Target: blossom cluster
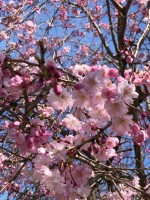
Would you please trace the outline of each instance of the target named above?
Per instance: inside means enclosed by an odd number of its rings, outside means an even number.
[[[0,193],[8,190],[9,198],[26,199],[34,196],[38,199],[39,195],[58,200],[87,200],[96,187],[100,189],[99,195],[104,199],[112,200],[142,198],[148,194],[148,187],[146,187],[150,181],[148,177],[147,158],[150,152],[148,148],[150,136],[149,114],[150,108],[150,78],[148,56],[149,50],[147,46],[140,43],[147,39],[145,35],[144,27],[148,21],[148,0],[139,0],[131,1],[119,0],[103,2],[95,0],[87,1],[83,0],[67,1],[58,0],[44,1],[38,1],[37,5],[33,0],[0,1],[0,9],[2,13],[0,20],[0,43],[6,47],[4,51],[0,51],[0,115],[1,119],[0,130],[0,166],[1,170]],[[120,25],[127,24],[124,31]],[[109,48],[110,40],[114,48]],[[118,41],[114,40],[118,35]],[[144,39],[141,38],[144,32]],[[137,49],[142,46],[142,50]],[[15,193],[20,194],[15,197]]]

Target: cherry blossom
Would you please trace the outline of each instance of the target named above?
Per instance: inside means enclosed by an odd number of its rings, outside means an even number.
[[[68,90],[64,89],[66,88],[62,88],[62,91],[60,95],[57,95],[55,94],[51,91],[47,99],[48,101],[48,105],[51,106],[52,106],[52,108],[64,111],[68,108],[67,107],[71,108],[72,104],[73,104],[72,99],[72,97],[70,93],[66,91]]]
[[[4,1],[0,0],[0,120],[0,190],[1,198],[14,199],[43,199],[69,200],[106,199],[110,200],[125,199],[123,200],[150,199],[149,190],[150,179],[148,158],[150,157],[149,143],[150,137],[150,98],[150,89],[149,34],[150,28],[149,24],[150,14],[149,1],[145,0],[126,1],[122,0],[110,0],[104,1],[92,0],[88,1],[82,0],[53,0],[49,1],[17,0]]]

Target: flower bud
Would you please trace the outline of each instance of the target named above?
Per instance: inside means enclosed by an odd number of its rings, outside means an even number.
[[[105,144],[107,139],[104,137],[102,137],[101,140],[101,144]]]
[[[98,144],[97,143],[93,143],[92,145],[93,149],[93,152],[96,154],[98,154],[100,148]]]
[[[46,70],[47,68],[48,72],[53,73],[54,73],[54,72],[56,69],[56,64],[54,60],[47,60],[45,64],[46,64]]]
[[[60,78],[62,74],[61,71],[57,70],[54,70],[54,78]]]
[[[53,89],[54,93],[58,96],[62,93],[62,89],[61,85],[57,84],[55,85],[54,85]]]
[[[109,70],[108,75],[112,78],[117,78],[119,75],[118,69],[112,68],[110,69]]]
[[[82,83],[78,83],[74,85],[74,89],[76,90],[79,90],[83,88],[83,87]]]

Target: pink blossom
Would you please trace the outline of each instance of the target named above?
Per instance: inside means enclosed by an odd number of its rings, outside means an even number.
[[[30,120],[31,124],[33,124],[35,126],[43,126],[44,128],[44,121],[39,118],[35,118]]]
[[[14,76],[16,77],[11,78],[10,81],[10,86],[17,89],[18,88],[20,88],[23,82],[23,78],[17,75]]]
[[[62,88],[60,84],[55,84],[57,85],[54,85],[53,89],[55,94],[59,96],[62,92]]]
[[[74,167],[72,170],[72,175],[74,179],[76,184],[79,186],[83,184],[84,183],[86,184],[89,178],[91,177],[92,173],[91,169],[86,165],[81,165]]]
[[[109,74],[110,78],[115,78],[119,76],[119,72],[118,69],[114,68],[110,68],[112,69],[109,69],[108,76]]]
[[[126,104],[127,103],[132,104],[133,102],[133,98],[137,98],[138,97],[138,93],[134,90],[136,89],[134,84],[129,84],[127,80],[125,80],[118,83],[118,92]]]
[[[56,69],[57,68],[56,63],[54,60],[50,59],[48,59],[45,64],[46,65],[46,69],[47,69],[49,73],[54,73]]]
[[[96,154],[96,156],[99,160],[104,161],[106,161],[111,158],[115,156],[116,156],[116,152],[115,149],[107,149],[104,147],[102,147],[99,152],[100,153]]]
[[[115,146],[119,144],[119,139],[115,137],[108,137],[106,141],[106,147],[110,149],[114,148]]]
[[[81,122],[75,117],[71,114],[69,114],[62,120],[62,124],[68,128],[70,130],[80,131],[81,127]]]
[[[27,30],[29,34],[33,33],[36,27],[33,22],[34,21],[29,20],[25,22],[25,26],[26,32]]]
[[[45,154],[46,153],[46,149],[43,147],[41,147],[37,149],[37,152],[40,154]]]
[[[137,143],[143,143],[147,137],[146,131],[144,130],[140,130],[135,134],[134,139],[134,141]]]
[[[62,88],[62,91],[60,95],[59,96],[54,94],[51,90],[50,92],[47,99],[48,101],[48,105],[49,105],[53,108],[59,110],[65,111],[67,108],[67,107],[71,108],[73,104],[72,97],[70,93],[68,92],[67,91],[65,88]]]
[[[104,106],[108,113],[111,117],[115,117],[123,115],[127,113],[128,112],[128,108],[122,100],[108,100],[107,102],[106,100],[105,106]]]
[[[44,107],[46,108],[41,108],[39,111],[40,114],[44,117],[49,117],[54,111],[55,110],[51,107]]]
[[[66,158],[67,151],[66,148],[67,144],[64,142],[63,141],[59,143],[55,141],[54,141],[50,143],[46,146],[46,149],[48,153],[49,160],[54,161],[58,162],[56,161],[60,160],[65,160]]]
[[[102,97],[102,93],[100,92],[96,93],[91,95],[91,93],[89,96],[90,100],[90,104],[91,108],[95,107],[99,105],[102,107],[104,107],[105,101],[106,100]]]
[[[136,135],[140,129],[139,125],[136,123],[132,124],[131,123],[130,128],[131,132],[128,133],[131,133],[132,135]]]
[[[2,153],[0,153],[0,167],[3,167],[3,161],[4,161],[8,158]]]
[[[81,79],[81,76],[86,74],[90,69],[91,68],[87,65],[79,65],[75,64],[77,65],[70,67],[70,71],[72,71],[74,75],[79,76]]]
[[[89,113],[91,117],[95,119],[99,119],[99,122],[98,127],[101,128],[107,124],[111,119],[109,115],[105,109],[104,107],[99,105],[100,106],[92,107],[94,108],[90,109],[90,113]]]
[[[94,134],[98,132],[96,130],[98,129],[100,121],[98,120],[100,119],[96,119],[91,118],[87,119],[87,120],[84,124],[83,122],[82,129],[84,132],[89,132],[87,133]]]
[[[81,47],[80,45],[80,50],[85,54],[83,55],[88,55],[89,53],[89,48],[87,46],[83,45]]]
[[[91,92],[89,93],[94,93],[98,91],[100,91],[100,90],[102,87],[101,83],[100,85],[101,80],[100,82],[101,75],[100,71],[95,71],[97,72],[88,72],[83,80],[83,85],[86,91]]]
[[[87,108],[89,105],[89,99],[87,94],[84,89],[79,89],[81,90],[73,90],[72,95],[74,106],[78,107],[79,108]]]
[[[90,138],[89,135],[85,135],[85,134],[80,133],[74,137],[74,142],[75,146],[78,145],[80,145],[83,141],[83,143],[89,139]],[[90,143],[87,143],[80,148],[82,149],[86,149],[87,151],[88,147],[89,149]]]
[[[60,14],[59,19],[63,21],[67,20],[67,11],[66,6],[65,8],[62,4],[59,8]]]
[[[111,131],[113,131],[117,133],[117,135],[123,135],[127,132],[130,131],[130,124],[134,123],[133,122],[132,120],[133,116],[131,115],[123,115],[125,116],[116,117],[118,118],[113,118],[112,121]]]
[[[117,96],[117,91],[116,87],[112,88],[114,87],[104,87],[102,90],[102,97],[109,100],[109,99],[114,98]]]

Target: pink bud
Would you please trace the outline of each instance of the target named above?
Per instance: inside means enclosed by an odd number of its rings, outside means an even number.
[[[120,53],[123,54],[124,54],[124,50],[121,50]]]
[[[76,90],[79,90],[83,88],[83,87],[82,83],[78,83],[74,85],[74,89]]]
[[[15,121],[14,124],[14,126],[19,126],[20,124],[20,122],[19,121]]]
[[[106,87],[102,89],[102,97],[106,99],[115,98],[117,94],[117,90],[115,89],[109,88],[107,87],[106,89]]]
[[[130,125],[130,130],[132,131],[131,134],[136,135],[137,135],[139,130],[140,130],[140,128],[138,124],[134,123],[135,124]]]
[[[127,64],[128,63],[132,63],[133,62],[133,58],[130,56],[129,55],[126,59]]]
[[[112,68],[110,69],[109,70],[108,74],[111,78],[115,78],[119,76],[119,74],[118,69]]]
[[[23,76],[23,80],[22,87],[27,87],[29,85],[30,81],[30,77],[29,76],[25,76],[24,78]]]
[[[46,64],[46,69],[49,71],[47,72],[53,73],[56,69],[56,64],[54,60],[47,60],[45,64]]]
[[[101,138],[101,143],[104,144],[105,144],[107,139],[104,137]]]
[[[136,34],[140,33],[141,32],[141,28],[139,26],[137,30],[136,29]]]
[[[93,149],[93,152],[96,154],[98,154],[100,148],[98,144],[97,143],[93,143],[92,145]]]
[[[126,38],[123,39],[125,40],[123,41],[128,42],[128,39]]]
[[[91,71],[95,72],[96,71],[100,68],[97,66],[92,66]]]
[[[91,128],[92,131],[96,131],[98,129],[96,125],[92,125]]]
[[[78,73],[80,76],[84,75],[84,72],[82,71],[78,71]]]
[[[54,70],[54,78],[60,78],[62,74],[61,71],[57,70]]]
[[[53,89],[55,94],[58,96],[62,93],[62,89],[61,85],[57,84],[58,85],[54,85]]]
[[[69,155],[73,155],[75,153],[75,149],[71,149],[69,150],[68,150],[66,154]]]
[[[129,56],[129,52],[127,51],[126,51],[123,53],[127,56]]]
[[[88,152],[91,153],[92,153],[92,149],[91,144],[88,149]]]
[[[141,115],[142,119],[143,118],[147,117],[147,113],[146,112],[142,112]]]
[[[146,132],[144,130],[140,130],[138,133],[138,135],[137,133],[135,137],[134,135],[134,139],[136,143],[143,143],[145,140],[147,136]]]

